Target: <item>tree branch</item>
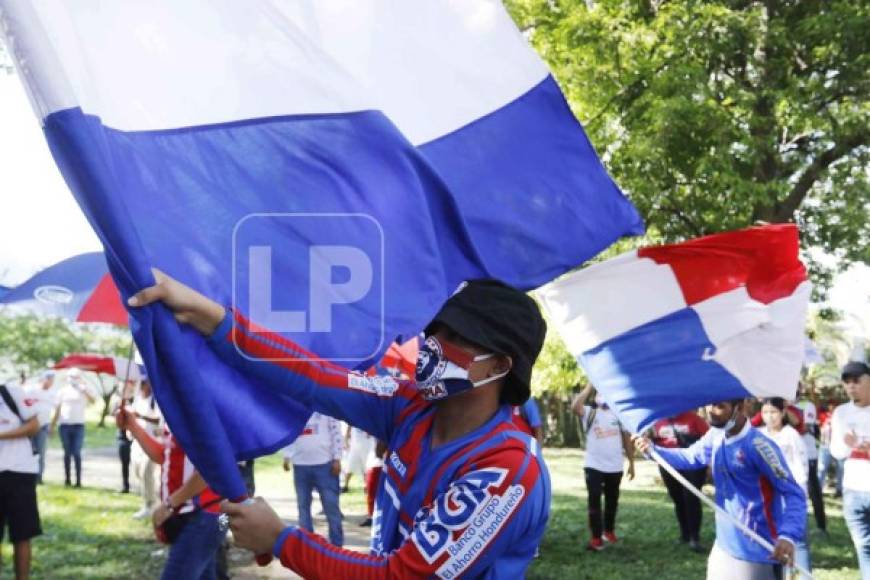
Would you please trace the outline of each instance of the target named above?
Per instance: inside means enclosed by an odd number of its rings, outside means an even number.
[[[848,136],[821,154],[803,171],[788,196],[782,203],[778,204],[773,214],[775,222],[781,223],[791,220],[795,212],[811,188],[827,169],[831,165],[857,148],[868,145],[870,138],[867,131],[861,131]]]

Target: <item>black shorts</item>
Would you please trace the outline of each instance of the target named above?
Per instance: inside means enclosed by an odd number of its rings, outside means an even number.
[[[42,533],[37,503],[36,490],[36,474],[5,471],[0,473],[0,542],[2,542],[5,530],[8,525],[11,543],[26,541]]]

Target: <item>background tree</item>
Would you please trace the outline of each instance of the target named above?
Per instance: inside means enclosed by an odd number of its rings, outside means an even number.
[[[67,355],[77,352],[86,352],[111,356],[128,357],[131,340],[128,332],[112,326],[73,324],[61,319],[39,317],[32,315],[9,316],[0,314],[0,368],[5,367],[4,374],[17,377],[20,372],[29,375],[49,367]],[[89,375],[91,382],[97,387],[103,402],[103,407],[99,426],[103,427],[111,406],[112,397],[118,392],[118,380],[100,375]]]
[[[532,392],[538,402],[545,424],[545,437],[548,445],[575,446],[582,443],[577,418],[569,408],[576,387],[586,384],[587,378],[557,333],[550,327],[543,347],[534,367],[532,377]]]
[[[852,261],[870,262],[870,196],[868,192],[868,153],[870,42],[870,10],[867,3],[850,0],[753,1],[625,0],[507,0],[513,16],[552,68],[570,103],[616,179],[635,203],[655,235],[670,241],[748,226],[757,220],[800,223],[805,246],[819,246],[840,258],[843,267]]]

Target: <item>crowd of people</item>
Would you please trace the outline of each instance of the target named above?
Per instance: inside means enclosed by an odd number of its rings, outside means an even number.
[[[151,517],[157,538],[170,546],[162,578],[218,578],[226,575],[226,533],[218,514],[225,513],[236,544],[264,558],[272,555],[303,577],[391,576],[400,577],[521,577],[538,550],[549,519],[551,489],[542,449],[544,427],[537,404],[530,397],[531,368],[541,348],[546,327],[535,302],[522,293],[495,281],[473,281],[450,299],[426,329],[415,377],[347,375],[347,384],[320,384],[320,362],[301,361],[295,370],[255,361],[255,342],[215,340],[247,326],[242,316],[227,317],[223,307],[161,274],[158,284],[133,297],[131,307],[161,301],[209,339],[209,345],[229,364],[264,381],[277,382],[314,411],[299,437],[283,453],[285,470],[292,470],[298,508],[298,525],[288,527],[265,501],[228,502],[210,489],[161,418],[145,369],[139,387],[124,385],[116,415],[123,493],[131,492],[131,478],[139,481],[143,504],[134,517]],[[848,401],[836,406],[802,390],[797,401],[733,399],[658,421],[646,436],[626,433],[614,412],[590,384],[572,402],[586,440],[584,467],[589,527],[586,549],[597,553],[622,540],[617,534],[618,503],[623,475],[634,479],[636,451],[658,455],[677,471],[660,467],[661,480],[673,502],[679,533],[675,540],[708,557],[707,578],[781,578],[783,568],[795,563],[809,570],[808,497],[821,538],[828,534],[822,489],[832,472],[864,578],[870,573],[870,366],[852,361],[841,370]],[[32,385],[0,388],[0,530],[9,529],[17,578],[28,578],[31,539],[41,533],[35,490],[44,473],[46,440],[57,426],[63,446],[65,485],[81,487],[85,409],[95,396],[78,372],[68,371],[61,387],[50,370]],[[368,556],[345,548],[340,497],[356,475],[365,483],[369,513],[358,525],[371,527],[371,550]],[[717,504],[729,517],[717,516],[715,544],[702,545],[700,500],[677,480],[675,472],[699,489],[711,479]],[[328,539],[313,533],[312,500],[316,492],[328,524]],[[253,461],[238,464],[254,497]],[[746,534],[736,522],[741,522],[772,546],[771,550]]]

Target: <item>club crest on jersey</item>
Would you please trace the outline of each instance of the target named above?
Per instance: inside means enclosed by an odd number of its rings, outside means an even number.
[[[780,461],[779,457],[769,441],[761,437],[754,438],[753,445],[764,460],[778,478],[785,479],[789,478],[789,473]]]
[[[438,575],[444,578],[454,578],[474,562],[496,536],[520,504],[525,494],[524,488],[519,485],[511,485],[501,494],[493,494],[490,488],[498,488],[503,482],[507,473],[507,469],[489,468],[476,471],[464,476],[461,481],[452,483],[449,488],[434,505],[421,509],[415,517],[416,527],[412,537],[421,554],[430,564],[447,553],[449,557],[438,570]],[[464,530],[454,541],[452,532]]]

